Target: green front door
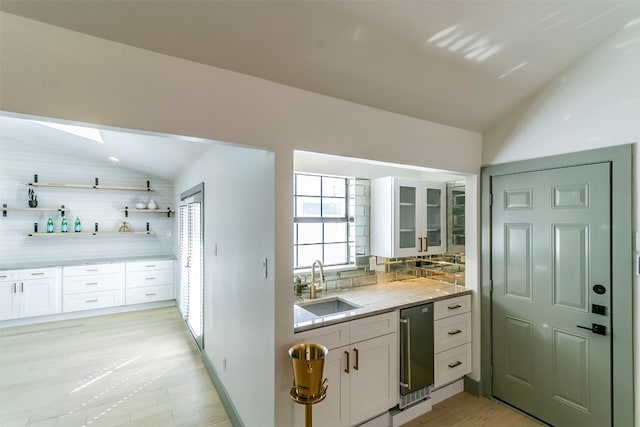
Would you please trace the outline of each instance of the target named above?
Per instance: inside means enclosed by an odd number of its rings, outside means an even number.
[[[495,176],[491,180],[492,204],[491,208],[492,318],[493,396],[557,427],[606,427],[612,425],[611,358],[611,230],[610,163],[587,165]]]

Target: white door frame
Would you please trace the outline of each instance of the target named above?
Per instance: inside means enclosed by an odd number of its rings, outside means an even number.
[[[611,290],[612,294],[612,362],[613,366],[612,389],[613,426],[630,426],[634,424],[633,351],[633,279],[632,213],[632,144],[605,148],[489,166],[482,168],[481,201],[482,235],[481,240],[481,381],[480,387],[481,394],[491,399],[493,393],[492,386],[491,267],[491,211],[490,198],[492,177],[499,175],[604,162],[611,162],[611,184],[612,208],[611,219],[613,226],[611,248],[612,258],[611,262],[612,276]]]

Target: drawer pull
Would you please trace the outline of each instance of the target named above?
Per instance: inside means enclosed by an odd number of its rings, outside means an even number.
[[[448,365],[449,368],[454,368],[463,364],[461,363],[463,362],[457,361],[455,363],[451,364]]]
[[[448,306],[448,309],[451,310],[456,310],[454,309],[462,308],[462,306],[458,304],[454,306]]]
[[[149,296],[155,296],[156,294],[152,292],[148,292],[150,293],[147,293],[144,295]]]
[[[100,270],[98,268],[94,268],[92,269],[86,269],[86,272],[96,272]]]
[[[98,299],[94,299],[90,300],[86,300],[86,303],[93,303],[98,302]]]
[[[7,278],[9,276],[5,275],[1,275],[3,276],[0,276],[1,279]]]
[[[44,275],[46,273],[42,272],[39,272],[35,273],[31,273],[32,276]]]
[[[462,333],[462,331],[458,329],[457,330],[448,332],[448,335],[452,336],[454,335],[458,335],[456,334]]]
[[[153,277],[149,277],[145,278],[145,280],[154,280],[157,278]]]
[[[98,285],[98,282],[88,282],[90,283],[85,283],[85,285],[89,286]]]
[[[145,268],[152,268],[156,267],[156,266],[152,264],[150,265],[145,265]]]

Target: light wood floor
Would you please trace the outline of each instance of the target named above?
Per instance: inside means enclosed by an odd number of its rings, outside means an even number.
[[[502,404],[485,398],[478,398],[467,393],[463,392],[433,406],[432,411],[403,425],[403,427],[538,427],[543,425],[528,418]]]
[[[203,426],[230,427],[231,424],[193,343],[175,307],[0,329],[0,427],[27,426],[153,426]]]

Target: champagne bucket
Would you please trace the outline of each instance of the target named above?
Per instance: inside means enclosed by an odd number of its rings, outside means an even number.
[[[327,348],[318,344],[310,344],[304,343],[293,346],[289,350],[289,354],[292,360],[294,377],[294,388],[296,395],[304,399],[312,400],[322,396],[326,390],[326,384],[323,384],[322,376],[323,374],[324,360],[328,352]]]

